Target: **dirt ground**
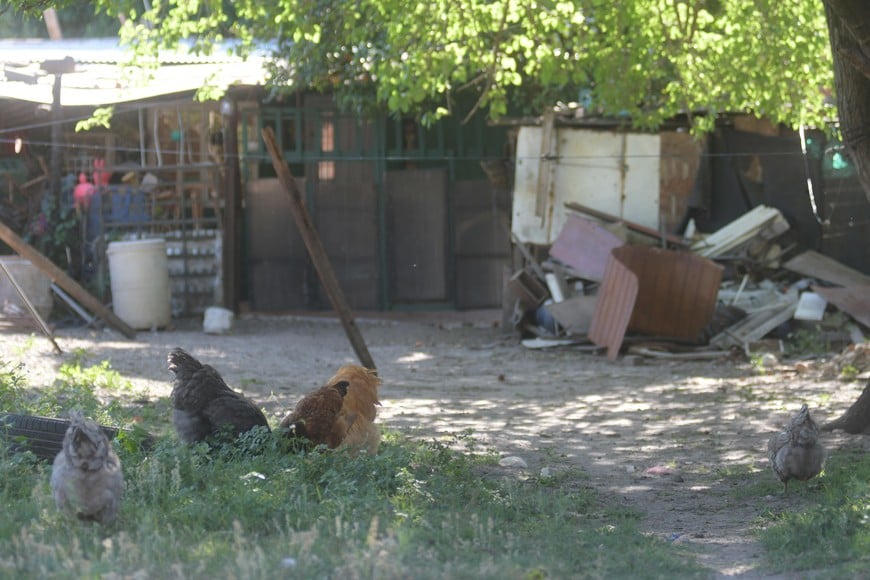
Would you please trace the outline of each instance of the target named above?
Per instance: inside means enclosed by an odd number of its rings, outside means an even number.
[[[655,359],[620,359],[615,362],[576,347],[536,350],[523,347],[515,335],[505,335],[498,327],[499,311],[476,312],[378,316],[357,315],[357,322],[382,377],[380,421],[389,428],[427,439],[473,430],[476,439],[505,457],[520,457],[526,466],[502,468],[519,476],[574,467],[584,474],[585,482],[613,500],[646,514],[640,526],[658,537],[690,545],[715,577],[765,578],[762,549],[752,538],[758,516],[768,510],[800,509],[813,502],[813,490],[748,498],[734,492],[738,486],[774,478],[767,465],[766,440],[805,401],[819,423],[837,417],[854,401],[866,382],[836,379],[837,356],[772,364],[762,370],[744,358],[683,362]],[[181,321],[171,330],[139,333],[132,341],[113,331],[78,328],[57,329],[57,342],[66,354],[56,355],[47,339],[30,329],[7,329],[0,333],[0,360],[25,361],[28,383],[35,387],[51,383],[60,364],[77,351],[86,353],[88,365],[104,360],[152,397],[169,395],[170,386],[164,358],[171,347],[180,346],[218,369],[230,385],[258,401],[276,423],[304,392],[321,384],[340,364],[357,362],[339,322],[328,316],[246,316],[238,319],[231,334],[205,335],[198,320]],[[870,438],[825,434],[831,453],[846,447],[870,448]]]

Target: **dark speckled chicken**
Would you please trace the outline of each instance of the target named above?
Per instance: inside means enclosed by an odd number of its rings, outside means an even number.
[[[768,456],[772,470],[785,485],[785,493],[788,493],[788,484],[790,480],[806,481],[821,473],[827,455],[825,449],[819,440],[819,429],[811,417],[806,404],[804,404],[785,429],[771,437],[768,443]]]
[[[253,402],[229,388],[217,371],[209,365],[204,365],[181,348],[177,348],[169,353],[167,360],[169,369],[175,376],[171,398],[173,409],[173,424],[180,440],[186,443],[193,443],[223,432],[229,432],[235,436],[248,431],[257,426],[268,426],[267,420],[262,412]]]

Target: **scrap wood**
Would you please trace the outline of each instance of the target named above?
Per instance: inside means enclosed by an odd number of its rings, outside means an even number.
[[[797,307],[797,297],[789,296],[779,303],[775,304],[764,310],[759,310],[724,330],[710,340],[710,344],[718,348],[726,349],[733,346],[737,346],[746,350],[749,344],[762,338],[778,326],[792,318]]]
[[[511,239],[512,241],[520,251],[530,267],[537,276],[543,281],[545,277],[545,273],[540,263],[535,258],[524,242],[520,240],[517,235],[511,232]]]
[[[676,235],[661,232],[643,225],[591,208],[575,202],[565,202],[564,206],[570,210],[586,214],[601,220],[612,223],[619,223],[624,224],[627,228],[636,232],[656,239],[660,239],[664,238],[667,242],[679,247],[684,247],[688,245],[688,240]]]
[[[654,358],[677,360],[712,360],[730,356],[730,352],[723,350],[715,350],[703,349],[691,351],[679,352],[673,352],[660,349],[641,346],[629,346],[628,353]]]
[[[783,266],[784,268],[802,275],[846,287],[858,287],[870,285],[870,277],[833,259],[815,251],[808,250],[786,262]]]
[[[549,291],[543,282],[531,274],[527,271],[523,269],[518,271],[512,276],[508,282],[508,287],[519,300],[523,306],[529,309],[535,309],[545,301],[549,295]]]
[[[778,209],[763,205],[759,205],[730,223],[702,239],[693,243],[691,247],[692,251],[702,256],[710,258],[718,257],[743,246],[756,238],[767,240],[772,239],[789,229],[789,225]]]
[[[813,291],[821,296],[826,300],[862,324],[870,328],[870,285],[859,286],[843,288],[829,288],[812,285]]]

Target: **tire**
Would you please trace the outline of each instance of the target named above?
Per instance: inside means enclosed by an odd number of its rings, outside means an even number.
[[[40,458],[52,461],[61,450],[64,437],[70,422],[66,420],[54,418],[15,414],[0,414],[0,440],[7,442],[12,452],[30,451]],[[114,427],[100,426],[110,440],[115,439],[120,431]],[[154,439],[151,435],[147,435],[139,446],[144,449],[150,448],[154,444]]]

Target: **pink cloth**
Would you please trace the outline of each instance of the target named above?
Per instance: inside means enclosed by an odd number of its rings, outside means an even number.
[[[84,173],[80,173],[79,178],[79,183],[74,187],[73,194],[74,205],[79,208],[87,209],[89,207],[91,199],[94,193],[95,189],[94,185],[87,181],[87,177]]]

